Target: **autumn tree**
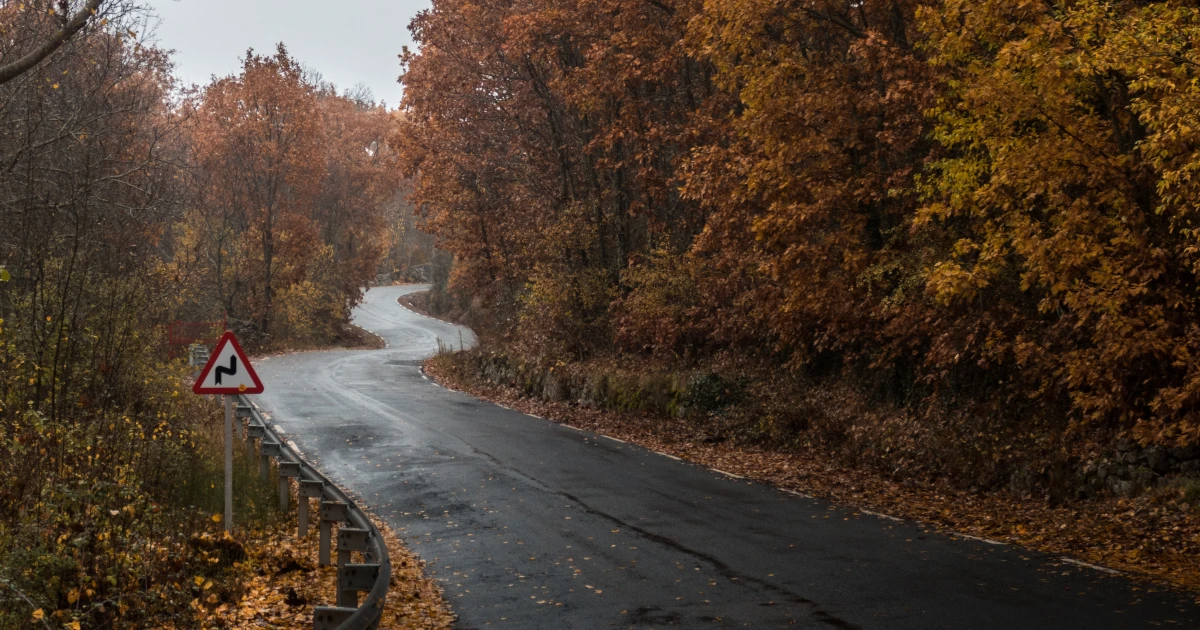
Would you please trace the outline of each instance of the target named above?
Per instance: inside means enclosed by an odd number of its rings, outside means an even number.
[[[895,291],[905,246],[903,226],[915,207],[910,188],[926,153],[924,109],[932,102],[931,73],[913,43],[919,38],[915,16],[919,2],[784,2],[708,3],[689,34],[693,52],[714,61],[718,86],[736,95],[741,107],[727,119],[728,129],[719,142],[698,149],[689,164],[686,195],[713,209],[705,235],[693,255],[713,267],[703,282],[712,282],[741,306],[712,314],[730,341],[746,340],[746,324],[757,330],[759,343],[773,345],[798,365],[826,352],[852,355],[875,352],[877,326],[886,316],[877,297]]]
[[[169,55],[145,36],[146,11],[131,3],[108,0],[58,47],[0,84],[0,627],[28,627],[31,620],[58,627],[158,627],[179,621],[192,600],[192,578],[212,565],[184,537],[212,514],[198,513],[219,461],[206,434],[217,410],[200,397],[182,395],[191,371],[166,355],[164,328],[172,319],[230,311],[271,335],[326,343],[344,322],[362,287],[372,279],[389,237],[385,206],[395,201],[399,186],[394,154],[385,141],[392,133],[393,117],[360,94],[354,99],[306,84],[282,48],[274,57],[248,56],[242,75],[218,81],[201,95],[176,93]],[[100,2],[0,2],[0,67],[26,56],[65,27],[56,16]]]
[[[675,181],[678,166],[695,140],[689,120],[711,101],[706,65],[684,55],[682,34],[696,6],[635,2],[560,2],[538,5],[505,5],[458,1],[440,2],[414,20],[413,30],[422,52],[406,55],[406,125],[397,138],[409,175],[417,175],[413,200],[427,212],[428,225],[458,257],[457,284],[484,293],[504,322],[533,318],[539,325],[519,328],[535,352],[586,355],[610,337],[609,305],[620,293],[620,275],[632,256],[660,246],[683,250],[703,223],[695,205],[682,200]]]
[[[943,71],[947,95],[934,110],[935,138],[949,153],[932,164],[914,227],[931,246],[923,281],[936,303],[930,363],[946,370],[961,361],[1009,369],[1000,373],[1023,395],[1068,402],[1077,421],[1103,427],[1135,427],[1139,438],[1165,444],[1200,442],[1200,422],[1193,405],[1200,386],[1197,369],[1195,208],[1197,191],[1190,175],[1197,167],[1197,57],[1192,45],[1200,33],[1200,12],[1189,2],[1105,2],[1089,0],[1063,6],[949,2],[923,16],[935,67]]]
[[[325,92],[318,98],[324,137],[323,154],[326,166],[313,216],[318,226],[322,241],[332,248],[338,294],[345,305],[356,303],[362,288],[373,281],[393,226],[388,223],[388,209],[394,204],[402,185],[396,154],[389,143],[396,127],[394,115],[372,101]]]
[[[160,327],[174,309],[178,286],[167,271],[171,232],[185,201],[183,131],[187,117],[173,106],[171,68],[167,54],[138,34],[140,14],[114,17],[81,30],[57,51],[0,88],[0,488],[0,627],[30,627],[33,611],[44,609],[42,625],[63,627],[128,625],[158,626],[179,616],[165,590],[177,591],[171,566],[192,565],[182,542],[173,542],[180,513],[167,507],[182,472],[196,469],[197,453],[189,436],[204,415],[179,396],[179,371],[162,360]],[[18,3],[2,3],[0,25],[33,30],[5,31],[1,46],[44,38],[37,21],[25,22]]]
[[[456,257],[453,285],[486,305],[496,336],[525,358],[580,359],[613,351],[688,364],[730,350],[792,371],[867,384],[871,396],[924,412],[961,404],[1005,427],[1024,417],[1058,437],[1089,427],[1163,444],[1200,442],[1195,294],[1194,200],[1197,8],[1183,1],[971,2],[951,0],[749,0],[665,3],[612,0],[559,0],[531,5],[439,0],[412,23],[421,51],[406,55],[405,124],[397,142],[428,227]]]
[[[240,75],[221,79],[206,88],[197,109],[198,124],[194,136],[196,160],[205,182],[203,213],[214,230],[213,237],[202,240],[214,271],[211,279],[215,296],[231,316],[254,320],[261,335],[270,335],[275,298],[280,290],[296,282],[304,273],[304,256],[314,249],[318,236],[310,215],[326,168],[321,151],[320,111],[316,97],[301,78],[301,69],[281,45],[274,56],[261,56],[248,52]]]
[[[13,280],[0,291],[0,316],[21,339],[13,343],[36,369],[31,375],[29,399],[50,416],[71,414],[81,395],[90,405],[101,405],[110,397],[120,399],[100,364],[120,365],[123,351],[141,335],[138,331],[166,308],[149,272],[162,257],[161,242],[177,211],[181,193],[176,183],[181,119],[168,107],[169,63],[164,52],[145,45],[124,31],[94,33],[73,43],[71,55],[56,55],[47,63],[3,85],[0,133],[0,154],[5,174],[0,180],[0,262]],[[145,317],[130,317],[123,309],[141,303]],[[143,282],[127,281],[134,274],[149,273]]]
[[[220,319],[222,312],[236,322],[246,336],[265,343],[272,339],[318,341],[330,339],[349,320],[349,308],[361,298],[362,289],[373,281],[390,232],[385,213],[401,185],[394,152],[388,142],[395,129],[395,118],[372,101],[342,96],[289,56],[282,44],[272,57],[247,53],[241,73],[214,81],[192,100],[196,121],[189,137],[195,168],[189,181],[198,199],[194,208],[185,215],[175,265],[189,288],[187,309],[197,317]]]
[[[0,31],[0,35],[5,35],[5,45],[0,50],[0,84],[6,83],[33,69],[91,23],[107,24],[110,17],[130,13],[130,7],[127,3],[110,2],[105,6],[105,0],[87,0],[80,2],[70,2],[66,0],[31,0],[27,2],[5,2],[0,8],[0,20],[4,25]]]

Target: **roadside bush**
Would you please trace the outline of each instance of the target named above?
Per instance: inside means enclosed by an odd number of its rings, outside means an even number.
[[[587,270],[576,272],[560,268],[545,268],[534,275],[525,292],[521,327],[518,332],[519,342],[528,347],[530,355],[545,358],[572,357],[578,359],[585,358],[604,348],[604,344],[610,337],[608,314],[609,306],[615,295],[615,288],[607,274],[599,270]]]
[[[191,615],[218,590],[230,591],[217,599],[231,602],[236,594],[232,556],[199,541],[221,539],[219,514],[222,510],[221,412],[218,406],[181,390],[188,374],[169,366],[158,366],[162,375],[146,380],[144,410],[83,415],[69,422],[56,421],[34,411],[7,418],[0,436],[0,481],[13,490],[0,497],[0,616],[0,628],[28,628],[37,610],[58,625],[79,622],[82,627],[192,626]],[[235,446],[238,526],[260,527],[277,519],[273,486],[258,479],[254,464]]]
[[[213,587],[232,588],[231,563],[188,542],[195,537],[216,535],[221,526],[212,516],[221,512],[221,411],[217,405],[190,392],[191,370],[176,363],[162,363],[158,338],[141,314],[154,311],[156,296],[149,273],[139,282],[66,274],[58,264],[46,266],[74,294],[62,295],[47,291],[34,297],[0,283],[0,304],[8,307],[0,327],[0,628],[29,628],[39,614],[44,621],[62,627],[78,622],[81,627],[186,627]],[[273,490],[242,465],[237,479],[240,525],[268,523],[273,519]],[[39,313],[36,305],[57,300],[108,305],[75,310],[69,322]],[[121,295],[125,301],[116,304],[107,297]]]
[[[702,372],[692,377],[689,381],[684,400],[689,409],[702,413],[719,411],[731,405],[735,405],[743,401],[746,395],[744,377],[729,378],[713,372]]]

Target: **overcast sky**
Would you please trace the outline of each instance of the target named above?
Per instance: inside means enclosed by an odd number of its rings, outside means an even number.
[[[406,26],[417,12],[429,6],[429,0],[359,0],[355,2],[331,2],[327,0],[149,0],[149,4],[161,19],[156,32],[163,48],[174,49],[177,74],[186,83],[206,84],[212,75],[225,76],[240,70],[239,60],[251,46],[260,54],[273,53],[277,42],[284,42],[295,59],[319,71],[342,91],[360,82],[370,87],[377,100],[384,100],[392,109],[398,104],[402,91],[396,82],[400,69],[397,56],[404,45],[413,46]]]

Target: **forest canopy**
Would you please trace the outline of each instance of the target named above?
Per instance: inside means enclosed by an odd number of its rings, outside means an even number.
[[[551,0],[532,4],[437,0],[411,26],[421,50],[406,54],[404,122],[395,142],[430,228],[456,257],[452,290],[476,307],[479,324],[532,362],[577,361],[616,354],[686,365],[731,352],[754,356],[799,375],[852,374],[876,394],[917,410],[965,403],[1010,425],[1047,419],[1062,435],[1083,429],[1131,435],[1146,444],[1181,445],[1200,443],[1200,340],[1196,217],[1200,92],[1200,10],[1194,2],[959,0]]]

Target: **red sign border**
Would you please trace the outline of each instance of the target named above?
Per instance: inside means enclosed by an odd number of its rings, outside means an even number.
[[[199,395],[220,394],[232,395],[243,394],[261,394],[264,390],[263,385],[232,331],[226,331],[215,346],[212,355],[195,382],[192,389],[194,393]],[[236,354],[245,367],[248,374],[255,385],[242,390],[236,387],[208,388],[202,388],[202,384],[213,368],[221,350],[227,342],[232,344]]]

